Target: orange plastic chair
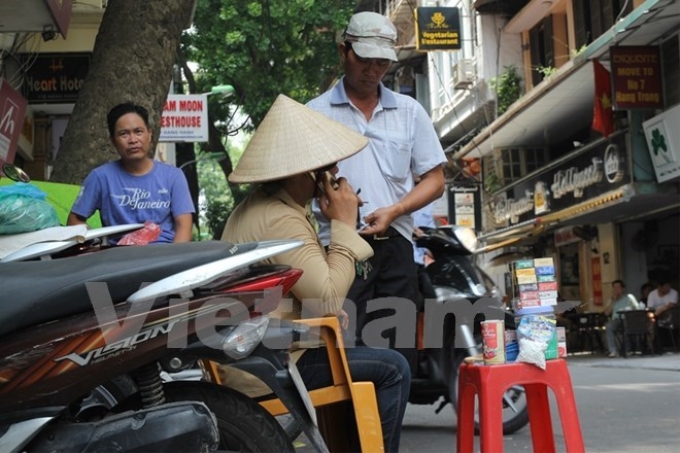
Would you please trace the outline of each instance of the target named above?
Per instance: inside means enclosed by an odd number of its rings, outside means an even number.
[[[370,453],[384,451],[382,430],[374,385],[372,382],[354,382],[350,374],[338,319],[334,317],[325,317],[296,320],[296,321],[308,325],[310,329],[319,331],[320,337],[326,346],[334,385],[309,391],[309,395],[314,407],[318,409],[331,404],[351,401],[355,417],[361,450]],[[287,414],[288,410],[281,400],[276,398],[259,402],[263,407],[274,416]],[[203,366],[213,382],[221,383],[215,362],[204,361]]]
[[[350,374],[338,319],[334,317],[303,319],[295,321],[308,325],[312,329],[317,329],[327,349],[334,385],[309,391],[310,398],[315,408],[319,408],[330,404],[351,400],[358,430],[361,449],[365,452],[384,452],[382,430],[374,386],[373,382],[354,382]],[[289,412],[279,399],[271,399],[259,403],[274,416],[285,414]]]

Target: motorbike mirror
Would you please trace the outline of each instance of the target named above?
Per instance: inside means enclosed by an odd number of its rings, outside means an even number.
[[[2,166],[2,172],[5,176],[14,181],[21,182],[30,182],[30,178],[28,174],[21,169],[13,165],[5,162]]]

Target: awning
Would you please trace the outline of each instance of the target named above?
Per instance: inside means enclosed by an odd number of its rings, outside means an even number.
[[[624,186],[624,188],[607,193],[596,198],[557,212],[548,214],[542,217],[543,222],[548,223],[556,223],[568,218],[573,218],[594,210],[599,209],[605,206],[609,207],[613,204],[623,202],[630,198],[630,195],[626,196],[629,191],[628,186]]]
[[[483,253],[514,245],[519,245],[533,240],[552,228],[559,226],[594,224],[635,220],[635,216],[630,213],[638,213],[641,218],[650,219],[656,213],[666,213],[670,211],[680,212],[680,194],[672,190],[662,192],[647,190],[651,185],[640,183],[636,183],[623,186],[619,188],[565,209],[551,213],[483,235],[478,236],[481,242],[488,242],[487,246],[479,248],[475,253]]]

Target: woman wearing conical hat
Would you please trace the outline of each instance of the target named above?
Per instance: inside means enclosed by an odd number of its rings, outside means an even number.
[[[274,312],[274,316],[290,319],[309,318],[333,315],[339,316],[342,327],[347,328],[347,315],[342,309],[347,293],[357,273],[358,265],[374,254],[372,248],[356,231],[358,208],[361,200],[343,177],[333,184],[325,171],[338,172],[335,163],[358,152],[368,144],[365,137],[281,94],[272,106],[250,141],[234,172],[229,177],[230,182],[259,184],[233,212],[226,225],[222,240],[236,243],[282,239],[299,239],[305,243],[302,247],[270,259],[270,263],[287,265],[303,270],[303,275],[290,291],[294,299],[293,310],[288,312]],[[377,396],[386,451],[398,451],[400,432],[410,386],[410,372],[408,363],[400,353],[387,349],[376,349],[363,346],[345,349],[353,380],[374,382]],[[302,377],[309,390],[333,384],[326,348],[310,348],[294,354]],[[317,197],[323,213],[331,223],[331,242],[326,250],[319,241],[313,216],[309,215],[308,204]],[[227,373],[228,386],[238,387]]]

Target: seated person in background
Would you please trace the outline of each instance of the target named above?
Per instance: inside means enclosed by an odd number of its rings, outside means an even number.
[[[612,298],[603,313],[611,318],[606,326],[606,331],[609,354],[610,358],[619,356],[615,337],[616,333],[623,328],[622,321],[619,314],[621,311],[638,309],[638,304],[636,299],[632,294],[624,293],[625,285],[622,280],[616,280],[612,282]]]
[[[645,308],[648,302],[648,297],[650,292],[654,289],[653,285],[649,282],[645,282],[641,287],[640,292],[640,297],[638,301],[641,306],[640,308]]]
[[[303,247],[268,259],[269,263],[290,265],[305,272],[292,288],[293,312],[273,312],[272,316],[291,318],[338,316],[345,330],[349,319],[342,309],[348,291],[357,273],[357,264],[373,255],[372,247],[356,232],[358,207],[361,201],[344,177],[337,180],[337,189],[333,188],[328,172],[337,173],[337,162],[358,152],[367,145],[367,139],[346,127],[280,94],[250,141],[229,181],[237,183],[260,183],[232,213],[225,227],[222,240],[236,243],[283,239],[296,239],[304,241]],[[396,350],[355,347],[345,350],[352,378],[358,381],[372,381],[375,387],[386,452],[398,452],[401,427],[410,389],[410,370],[407,360]],[[327,352],[325,347],[311,347],[294,353],[301,376],[308,389],[327,387],[333,383]],[[330,221],[331,239],[327,251],[320,243],[309,204],[316,197],[322,213]],[[243,384],[246,378],[228,366],[221,369],[226,376],[225,385],[252,395],[252,387]]]
[[[150,222],[157,224],[160,230],[153,242],[189,242],[192,237],[192,215],[195,211],[186,179],[182,171],[174,167],[154,160],[149,156],[152,134],[148,120],[148,111],[143,107],[129,102],[114,106],[108,113],[107,120],[110,139],[121,159],[96,167],[85,179],[67,220],[68,225],[85,224],[87,219],[99,209],[103,226],[109,226]]]
[[[678,304],[678,292],[672,288],[669,279],[664,277],[659,280],[659,286],[654,290],[649,293],[647,303],[648,309],[653,309],[658,323],[662,325],[670,322],[670,308]]]

